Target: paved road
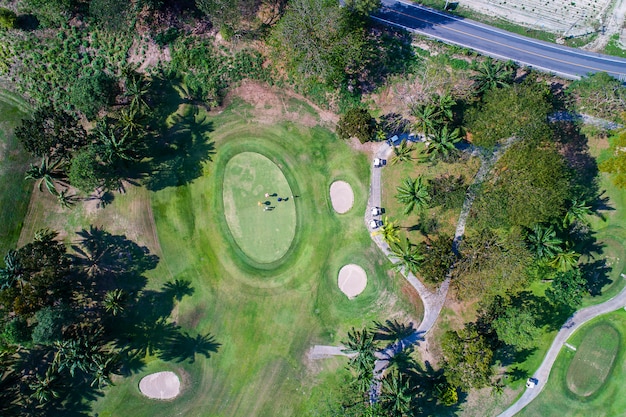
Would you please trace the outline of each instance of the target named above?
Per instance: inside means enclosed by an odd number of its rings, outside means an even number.
[[[620,293],[611,299],[601,304],[596,305],[580,310],[567,320],[560,330],[547,353],[542,363],[533,376],[538,380],[538,385],[531,389],[527,389],[517,402],[498,416],[500,417],[509,417],[513,416],[521,410],[538,396],[545,386],[549,376],[552,367],[562,347],[569,337],[582,325],[592,319],[600,315],[605,314],[626,306],[626,287]],[[625,278],[624,273],[621,278]]]
[[[487,55],[500,59],[509,60],[541,70],[554,73],[567,78],[575,79],[590,72],[604,71],[626,82],[626,59],[618,58],[536,40],[491,27],[468,19],[457,17],[404,1],[392,0],[382,0],[383,7],[373,16],[376,20],[389,24],[402,27],[410,31],[450,43],[473,49]]]

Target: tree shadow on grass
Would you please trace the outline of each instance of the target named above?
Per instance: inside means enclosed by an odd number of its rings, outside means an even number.
[[[190,363],[194,363],[196,355],[203,355],[206,359],[210,358],[212,353],[217,353],[221,345],[210,333],[204,335],[198,334],[195,337],[186,332],[176,332],[167,340],[166,344],[159,354],[160,359],[167,361],[175,361],[179,363],[186,360]]]
[[[609,277],[612,268],[606,264],[606,259],[598,259],[592,262],[586,263],[580,266],[581,271],[587,280],[587,290],[591,296],[597,296],[602,295],[602,289],[614,281]]]
[[[173,281],[169,281],[164,284],[162,288],[162,292],[170,296],[177,301],[181,301],[184,296],[191,296],[195,291],[193,287],[191,287],[191,281],[185,280],[177,279]]]
[[[151,254],[147,248],[127,239],[125,235],[114,235],[101,228],[94,226],[90,226],[89,230],[83,229],[77,233],[79,241],[71,246],[75,253],[73,257],[76,264],[81,266],[84,272],[99,286],[120,288],[130,291],[136,291],[144,287],[147,281],[142,275],[146,271],[156,268],[159,260],[158,256]]]
[[[208,135],[213,129],[213,124],[206,119],[206,115],[200,114],[197,106],[188,106],[183,114],[176,114],[172,116],[174,125],[160,135],[160,144],[155,145],[156,149],[153,158],[146,168],[148,173],[144,181],[147,188],[153,191],[157,191],[169,187],[173,187],[187,184],[202,176],[204,164],[212,161],[215,153],[215,143],[209,139]]]

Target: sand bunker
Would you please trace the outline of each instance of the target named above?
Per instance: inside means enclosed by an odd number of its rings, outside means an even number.
[[[353,204],[354,200],[354,195],[351,186],[347,182],[343,181],[336,181],[331,184],[330,188],[330,192],[331,202],[333,207],[336,212],[341,214],[345,213],[350,210]]]
[[[147,397],[155,399],[171,399],[177,396],[180,392],[180,381],[178,377],[175,373],[169,371],[165,371],[148,375],[141,379],[139,386],[140,391]]]
[[[367,284],[367,276],[362,267],[354,264],[348,264],[341,268],[338,275],[338,286],[343,293],[351,299],[363,292]]]

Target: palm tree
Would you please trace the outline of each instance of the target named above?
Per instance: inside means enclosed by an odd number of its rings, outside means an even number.
[[[55,367],[49,367],[44,376],[37,375],[34,381],[29,386],[32,391],[33,389],[32,397],[41,404],[45,404],[56,398],[59,398],[59,393],[56,389],[58,382],[58,376],[53,368]]]
[[[416,120],[413,126],[413,130],[428,135],[435,131],[439,122],[439,112],[436,106],[432,104],[420,104],[412,107],[411,112]]]
[[[115,316],[122,313],[125,309],[126,304],[128,295],[123,289],[118,289],[113,290],[107,292],[104,297],[103,303],[105,310]]]
[[[410,161],[413,159],[411,155],[412,150],[412,146],[408,145],[406,140],[402,140],[399,146],[394,146],[393,149],[394,154],[391,160],[391,164],[394,165],[397,163]]]
[[[54,191],[56,192],[52,194],[56,194],[57,200],[60,205],[65,208],[69,208],[75,204],[77,200],[77,198],[74,194],[70,195],[68,193],[69,190],[70,189],[66,188],[60,192]]]
[[[398,193],[396,197],[400,203],[404,205],[404,214],[407,215],[413,211],[420,212],[426,208],[427,208],[430,201],[430,196],[428,192],[428,187],[425,181],[423,181],[421,177],[414,179],[407,177],[402,181],[402,184],[396,188]]]
[[[5,267],[0,269],[0,290],[13,287],[14,283],[18,283],[22,288],[24,283],[24,272],[19,257],[18,252],[14,250],[9,250],[4,258]]]
[[[492,89],[505,87],[511,85],[513,82],[513,75],[514,77],[513,67],[507,63],[500,61],[496,61],[491,58],[488,58],[481,62],[476,69],[478,73],[473,78],[477,92],[482,93]]]
[[[419,251],[417,246],[412,244],[406,237],[405,245],[395,244],[391,246],[391,256],[399,261],[393,266],[399,273],[403,269],[415,275],[418,272],[420,265],[424,258]]]
[[[43,184],[51,194],[56,195],[58,194],[56,190],[55,183],[64,183],[61,179],[65,177],[63,170],[65,163],[64,159],[59,159],[52,161],[48,156],[44,156],[39,166],[31,164],[29,169],[26,172],[25,179],[39,180],[38,187],[39,191],[42,191]]]
[[[580,257],[580,254],[572,250],[567,250],[555,254],[553,258],[549,263],[549,265],[561,272],[566,272],[574,269],[578,265],[578,261]]]
[[[436,130],[429,138],[430,143],[425,150],[425,154],[430,155],[430,160],[434,161],[439,158],[444,161],[448,161],[457,155],[458,151],[455,145],[461,140],[460,129],[449,130],[447,124],[440,129]]]
[[[112,163],[118,160],[136,160],[134,145],[130,136],[126,133],[122,131],[118,131],[115,127],[109,124],[106,121],[102,120],[98,122],[95,131],[96,139],[99,143],[103,152],[103,159],[109,163]]]
[[[563,219],[563,226],[564,228],[568,227],[576,221],[577,221],[583,224],[588,224],[587,216],[591,215],[592,211],[591,206],[586,205],[586,201],[575,199],[571,201],[570,206],[567,211]]]
[[[382,408],[388,412],[390,416],[401,417],[412,415],[413,407],[412,401],[414,396],[414,390],[408,377],[400,372],[396,370],[384,376],[382,383],[382,389],[380,399]]]
[[[537,259],[552,259],[559,253],[563,251],[561,246],[563,242],[556,234],[556,232],[552,226],[547,227],[538,223],[529,232],[526,237],[529,249],[533,252]]]
[[[376,333],[369,331],[366,327],[361,331],[356,330],[353,328],[348,333],[348,337],[346,341],[341,342],[347,347],[341,351],[349,355],[355,354],[350,360],[350,365],[354,367],[357,371],[357,373],[362,373],[369,375],[372,373],[376,359],[374,354],[377,348],[374,338]]]
[[[394,243],[399,243],[399,238],[398,236],[400,227],[395,222],[390,220],[386,216],[383,221],[383,225],[379,230],[375,232],[376,236],[378,234],[382,235],[383,239],[386,243],[390,245]]]
[[[119,117],[118,121],[121,128],[122,133],[132,137],[141,137],[145,132],[144,126],[141,122],[141,117],[138,113],[136,109],[129,107],[130,108],[125,108],[120,111]]]
[[[133,74],[125,79],[125,91],[124,95],[130,99],[130,108],[139,111],[145,108],[149,108],[146,98],[150,90],[151,83],[142,76],[136,73]]]

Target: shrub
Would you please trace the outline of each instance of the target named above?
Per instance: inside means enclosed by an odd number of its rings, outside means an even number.
[[[342,115],[337,125],[336,131],[339,137],[344,140],[353,137],[357,137],[361,143],[365,143],[373,138],[376,131],[376,123],[374,119],[371,115],[368,110],[361,108],[351,108]]]
[[[16,14],[12,11],[8,9],[4,8],[0,8],[0,27],[2,28],[11,29],[15,28],[16,24],[17,18]]]

